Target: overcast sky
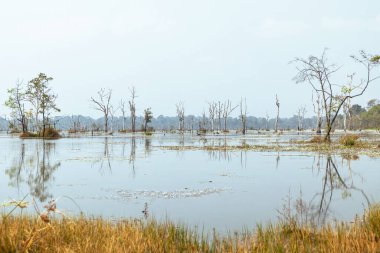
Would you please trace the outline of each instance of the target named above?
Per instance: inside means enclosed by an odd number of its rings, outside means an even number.
[[[327,47],[330,61],[344,66],[336,81],[344,84],[346,75],[352,72],[360,72],[360,66],[351,64],[350,56],[362,49],[375,54],[380,54],[380,0],[312,0],[255,0],[213,1],[201,0],[183,1],[179,0],[97,1],[74,1],[31,0],[25,1],[1,1],[0,12],[0,117],[8,112],[5,107],[6,89],[13,86],[18,78],[27,82],[42,72],[54,78],[51,85],[59,97],[57,101],[63,115],[82,114],[98,117],[102,115],[92,109],[89,99],[102,87],[112,89],[114,93],[113,100],[115,106],[121,98],[128,99],[128,86],[135,85],[137,92],[137,113],[141,114],[143,109],[150,106],[155,115],[175,115],[175,102],[184,101],[186,114],[200,115],[206,107],[206,101],[231,99],[236,105],[242,96],[247,98],[248,114],[255,116],[275,115],[275,94],[279,96],[281,105],[280,116],[293,116],[300,105],[307,105],[308,115],[312,115],[311,91],[309,86],[295,83],[292,79],[296,73],[295,66],[288,63],[295,57],[306,57],[311,54],[318,55]],[[367,94],[352,102],[364,104],[371,98],[380,98],[380,80],[369,88]]]

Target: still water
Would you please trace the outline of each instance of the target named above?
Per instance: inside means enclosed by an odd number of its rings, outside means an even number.
[[[58,199],[57,207],[67,215],[76,215],[82,211],[88,216],[100,216],[113,219],[124,218],[144,218],[143,210],[148,210],[148,216],[161,220],[169,219],[173,221],[208,230],[215,228],[220,231],[232,231],[244,228],[252,229],[258,223],[265,223],[277,220],[283,205],[295,203],[297,199],[302,198],[311,216],[321,223],[337,220],[352,221],[356,214],[362,214],[368,203],[380,202],[380,175],[379,158],[371,158],[366,156],[354,157],[343,157],[336,155],[324,155],[316,153],[287,152],[223,151],[189,150],[168,150],[162,147],[170,146],[235,145],[242,142],[250,144],[271,143],[287,140],[292,137],[249,136],[244,139],[238,136],[218,137],[180,136],[172,134],[157,134],[153,136],[130,136],[64,138],[57,140],[24,140],[7,135],[0,135],[0,202],[12,199],[22,199],[27,193],[29,201],[33,198],[41,205],[52,199]],[[35,213],[31,207],[28,212]]]

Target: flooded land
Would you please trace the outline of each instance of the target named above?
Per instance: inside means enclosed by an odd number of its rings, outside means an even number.
[[[139,134],[124,134],[108,136],[71,135],[57,140],[25,139],[5,134],[0,134],[0,168],[1,200],[35,199],[40,206],[52,199],[57,199],[57,207],[67,215],[76,216],[82,212],[87,216],[99,216],[116,220],[127,218],[154,218],[161,221],[169,220],[208,231],[214,228],[221,232],[235,231],[244,228],[253,229],[256,225],[275,221],[287,211],[301,211],[303,218],[320,225],[336,220],[350,222],[363,213],[370,204],[379,202],[380,182],[379,153],[377,145],[380,138],[376,133],[362,138],[371,141],[364,152],[353,149],[294,148],[311,139],[311,134],[293,132],[274,135],[267,133],[250,133],[245,136],[232,134],[206,135],[166,133],[157,132],[150,136]],[[29,212],[34,213],[33,207],[29,205]]]

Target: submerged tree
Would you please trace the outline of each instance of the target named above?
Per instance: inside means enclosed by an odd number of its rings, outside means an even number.
[[[224,126],[224,131],[226,132],[228,131],[227,126],[227,122],[228,118],[233,111],[239,106],[237,105],[233,107],[232,108],[232,104],[230,100],[227,100],[223,105],[222,118],[223,116]]]
[[[304,106],[299,107],[297,114],[298,122],[298,131],[303,131],[304,129],[304,120],[306,112],[307,112],[305,104]]]
[[[323,108],[321,102],[321,98],[319,93],[316,93],[316,97],[317,96],[314,100],[314,90],[312,94],[312,98],[314,109],[314,111],[317,115],[317,121],[316,132],[317,134],[321,134],[322,130],[323,118],[322,119]]]
[[[112,96],[112,90],[110,89],[106,90],[102,88],[98,92],[98,99],[91,97],[91,103],[92,101],[95,105],[95,109],[103,113],[104,117],[104,132],[107,132],[108,130],[108,122],[109,122],[108,118],[112,108],[110,101]]]
[[[121,111],[122,115],[122,131],[124,132],[126,128],[126,117],[125,102],[124,100],[120,100],[119,107]]]
[[[328,63],[326,55],[326,49],[320,57],[314,56],[310,56],[307,58],[297,58],[293,61],[298,64],[297,68],[298,72],[294,79],[298,83],[306,82],[321,96],[323,107],[325,113],[326,129],[325,141],[330,141],[330,135],[335,121],[343,105],[346,101],[362,95],[366,90],[371,82],[379,78],[380,76],[372,77],[372,69],[380,64],[380,56],[375,54],[375,56],[366,54],[364,51],[360,51],[360,57],[352,56],[353,59],[364,67],[366,71],[365,77],[351,86],[351,88],[344,85],[339,85],[333,82],[332,77],[340,68],[333,64]],[[354,89],[358,91],[355,94],[351,93]]]
[[[179,131],[183,133],[185,124],[185,114],[184,103],[181,101],[175,105],[176,107],[176,111],[179,122]]]
[[[275,133],[279,132],[278,131],[279,115],[280,104],[277,94],[276,95],[276,103],[277,111],[277,115],[275,123]]]
[[[208,102],[209,108],[209,115],[210,125],[210,129],[213,133],[214,129],[215,119],[217,112],[217,104],[214,102],[210,102],[209,104]]]
[[[242,125],[242,134],[245,135],[246,133],[247,127],[246,122],[247,124],[247,107],[246,98],[241,98],[240,107],[240,118]]]
[[[135,98],[137,97],[136,95],[136,91],[134,86],[133,86],[129,88],[130,94],[130,100],[128,101],[129,105],[130,112],[131,124],[131,128],[132,132],[135,132],[136,130],[136,109]]]

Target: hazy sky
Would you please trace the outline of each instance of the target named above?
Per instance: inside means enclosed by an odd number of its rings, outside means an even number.
[[[59,97],[57,101],[64,115],[81,114],[97,117],[101,115],[93,110],[89,100],[101,88],[111,88],[114,92],[113,101],[116,105],[121,98],[128,99],[128,86],[135,85],[137,92],[137,113],[141,114],[143,108],[151,106],[155,116],[175,114],[175,102],[184,101],[186,114],[201,115],[207,101],[231,99],[236,105],[242,96],[247,98],[248,114],[256,116],[275,115],[275,94],[279,96],[281,104],[280,116],[292,116],[300,105],[307,104],[309,116],[312,112],[310,86],[295,84],[292,78],[296,73],[295,66],[288,63],[295,57],[306,57],[312,54],[320,54],[326,46],[330,60],[344,66],[337,81],[344,84],[346,75],[354,71],[359,72],[360,66],[351,64],[349,56],[363,49],[370,53],[380,53],[380,0],[321,0],[317,1],[301,0],[231,1],[217,0],[213,1],[201,0],[184,1],[178,0],[94,1],[73,1],[31,0],[25,1],[1,1],[0,12],[0,117],[8,112],[4,105],[6,89],[12,87],[17,79],[28,81],[41,72],[53,77],[52,86]],[[371,98],[380,98],[380,81],[372,84],[366,95],[353,102],[364,104]]]

